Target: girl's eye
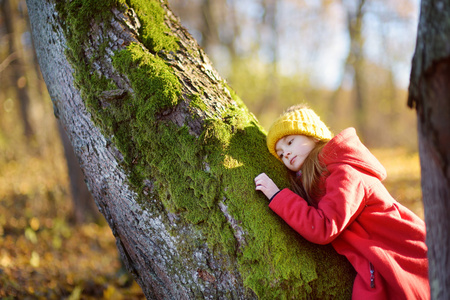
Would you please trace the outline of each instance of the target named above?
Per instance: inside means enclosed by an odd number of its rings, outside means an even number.
[[[283,158],[283,154],[281,154],[279,156],[281,160]]]
[[[293,139],[291,139],[290,141],[289,139],[288,145],[291,145],[293,141]]]

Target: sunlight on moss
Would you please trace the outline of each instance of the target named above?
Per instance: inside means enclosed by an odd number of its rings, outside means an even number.
[[[241,162],[228,155],[226,155],[223,164],[226,169],[231,169],[239,167],[242,167],[244,164]]]

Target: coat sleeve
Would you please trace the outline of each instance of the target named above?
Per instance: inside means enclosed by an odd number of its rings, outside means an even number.
[[[328,169],[330,173],[325,182],[326,192],[319,202],[317,208],[308,205],[306,201],[295,193],[288,189],[284,189],[275,196],[270,203],[269,207],[292,227],[296,231],[306,239],[317,244],[327,244],[333,241],[359,214],[365,206],[365,190],[361,175],[358,171],[347,165],[339,165]]]

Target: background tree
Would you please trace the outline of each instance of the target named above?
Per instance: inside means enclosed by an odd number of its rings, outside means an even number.
[[[92,196],[85,182],[84,174],[83,173],[78,162],[79,161],[74,152],[72,145],[64,129],[60,123],[58,123],[58,130],[64,150],[70,182],[70,187],[73,211],[73,220],[76,224],[80,224],[99,220],[100,214]]]
[[[450,1],[442,1],[422,0],[416,48],[413,60],[409,92],[408,105],[415,108],[417,112],[418,124],[419,147],[421,166],[423,199],[425,210],[425,219],[427,226],[427,239],[431,293],[432,299],[448,299],[450,295],[450,204],[450,135],[449,131],[450,125],[450,89],[450,24]]]
[[[343,86],[343,79],[351,80],[353,88],[352,91],[352,96],[355,108],[356,114],[355,126],[360,129],[360,134],[363,139],[367,136],[367,130],[366,126],[367,120],[367,102],[366,83],[364,75],[364,63],[365,59],[364,48],[363,22],[365,10],[364,4],[367,2],[364,0],[359,0],[359,1],[347,3],[343,2],[342,4],[346,11],[346,16],[347,28],[350,40],[350,45],[347,57],[345,63],[344,71],[341,77],[341,81],[338,87],[333,94],[330,103],[329,115],[336,111],[338,106],[340,105],[338,96]]]
[[[19,46],[21,39],[21,30],[18,29],[19,21],[24,19],[18,17],[19,11],[19,6],[14,3],[10,0],[0,0],[0,9],[5,25],[9,56],[2,62],[0,69],[0,73],[9,66],[7,74],[4,78],[8,81],[10,81],[12,86],[14,86],[19,101],[20,113],[20,118],[22,121],[23,131],[28,140],[31,140],[33,134],[33,130],[30,121],[29,107],[30,99],[28,92],[28,78],[26,70],[27,66],[23,49]],[[22,26],[24,25],[22,21]]]
[[[283,180],[284,170],[265,149],[264,134],[253,116],[214,70],[206,56],[170,11],[164,1],[63,1],[29,0],[27,3],[40,65],[58,117],[66,129],[96,202],[115,235],[121,256],[148,298],[242,297],[293,298],[349,297],[354,276],[352,269],[332,248],[313,245],[303,240],[268,210],[266,201],[254,191],[253,177],[263,170]]]

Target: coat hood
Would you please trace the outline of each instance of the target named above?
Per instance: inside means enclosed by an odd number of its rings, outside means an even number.
[[[321,153],[321,158],[326,166],[336,163],[345,163],[371,174],[380,180],[384,180],[386,177],[386,170],[371,152],[363,145],[358,137],[354,128],[347,128],[337,135],[325,145]]]

